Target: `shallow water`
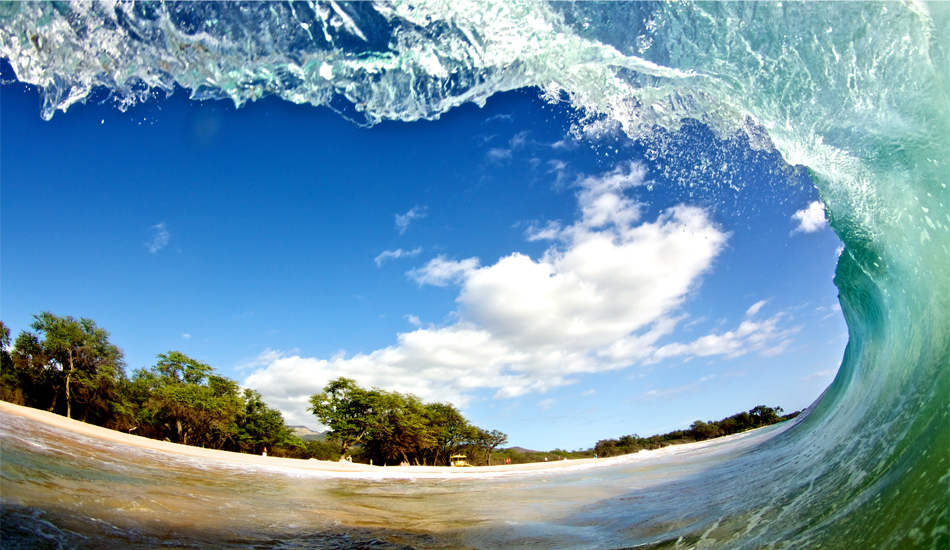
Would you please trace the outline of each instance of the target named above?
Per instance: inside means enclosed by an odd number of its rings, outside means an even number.
[[[302,4],[235,7],[230,4],[10,4],[0,9],[0,50],[21,80],[42,87],[44,117],[86,98],[95,86],[104,86],[125,106],[181,85],[196,98],[229,98],[239,105],[267,94],[330,108],[365,121],[430,119],[464,102],[479,102],[500,91],[536,86],[552,101],[568,101],[578,109],[577,132],[606,121],[615,123],[663,163],[684,119],[700,120],[724,138],[739,134],[755,148],[778,150],[789,164],[806,166],[829,212],[832,227],[844,244],[835,279],[849,331],[849,346],[834,383],[795,425],[679,453],[574,472],[474,480],[344,480],[266,471],[248,472],[121,449],[101,456],[52,431],[30,426],[5,427],[3,442],[4,535],[32,532],[32,540],[94,546],[173,541],[186,545],[305,547],[366,544],[385,539],[414,546],[501,546],[606,548],[664,544],[700,548],[945,548],[950,546],[950,190],[950,91],[948,5],[907,3],[542,4],[513,2],[485,3]],[[701,181],[716,168],[692,158],[669,158],[667,167],[691,166],[690,181]]]
[[[69,545],[100,544],[105,537],[116,546],[166,544],[237,546],[261,544],[321,546],[329,539],[344,547],[358,547],[369,540],[423,547],[461,546],[506,546],[518,541],[530,541],[533,547],[619,548],[628,542],[627,528],[616,524],[616,510],[634,507],[644,520],[666,513],[670,503],[650,496],[672,483],[690,486],[684,493],[713,493],[720,476],[741,476],[740,458],[753,453],[760,444],[787,429],[791,423],[703,443],[665,448],[563,469],[452,473],[414,473],[411,468],[390,468],[371,473],[337,473],[254,465],[178,455],[90,438],[11,414],[4,414],[0,435],[3,445],[2,480],[6,519],[5,540],[36,541],[36,535],[51,530]]]

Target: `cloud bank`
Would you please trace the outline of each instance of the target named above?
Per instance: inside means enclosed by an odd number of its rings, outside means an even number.
[[[556,224],[528,232],[528,239],[551,241],[551,245],[539,260],[516,252],[485,266],[476,258],[452,260],[440,255],[406,274],[420,285],[458,285],[457,310],[450,325],[422,328],[399,334],[394,345],[371,352],[320,359],[266,350],[255,363],[260,366],[244,383],[257,389],[293,423],[314,422],[305,409],[307,398],[338,375],[353,378],[363,385],[413,393],[425,400],[450,401],[464,408],[477,392],[488,392],[498,398],[513,397],[575,383],[577,375],[627,367],[638,361],[651,362],[656,354],[665,357],[718,353],[735,354],[748,345],[762,346],[777,334],[776,319],[760,322],[747,318],[739,329],[718,336],[720,341],[701,340],[691,344],[656,346],[659,338],[670,334],[684,315],[677,311],[729,239],[701,208],[679,205],[659,213],[655,219],[643,221],[644,205],[625,195],[623,189],[644,184],[647,172],[640,164],[631,163],[610,172],[576,181],[579,216],[570,226]],[[752,315],[762,306],[758,304],[749,309]]]

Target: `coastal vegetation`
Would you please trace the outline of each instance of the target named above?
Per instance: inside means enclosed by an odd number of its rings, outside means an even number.
[[[538,451],[515,447],[500,450],[495,453],[496,461],[503,463],[517,464],[570,459],[603,458],[635,453],[644,450],[653,450],[672,445],[691,443],[735,434],[750,430],[767,426],[797,417],[800,411],[782,415],[782,407],[757,406],[747,412],[742,412],[717,421],[696,421],[687,429],[644,437],[635,434],[622,436],[618,438],[600,440],[591,448],[569,451],[561,449],[555,449],[548,451]]]
[[[403,463],[447,465],[451,454],[464,453],[489,461],[493,450],[508,440],[504,433],[473,427],[457,408],[447,403],[424,403],[415,396],[359,387],[352,380],[338,379],[310,399],[313,412],[330,429],[330,441],[306,441],[294,435],[279,411],[268,407],[259,393],[215,372],[213,368],[176,350],[158,354],[156,364],[126,374],[123,351],[109,340],[111,334],[89,319],[57,316],[44,311],[12,343],[10,329],[0,321],[0,400],[61,414],[76,420],[155,439],[208,448],[258,454],[266,448],[270,455],[305,459],[336,460],[342,456],[382,465]]]
[[[451,455],[464,454],[471,460],[490,465],[493,449],[507,441],[507,436],[498,430],[489,431],[472,425],[454,405],[443,403],[424,403],[415,396],[396,392],[361,388],[351,379],[339,378],[327,384],[322,391],[310,397],[310,410],[322,424],[330,428],[330,436],[340,442],[342,454],[350,453],[356,445],[360,446],[359,458],[379,464],[448,465]]]
[[[130,378],[126,373],[123,351],[109,341],[110,334],[91,320],[58,316],[45,312],[35,316],[30,331],[20,332],[10,349],[10,331],[1,321],[2,353],[0,373],[0,398],[6,401],[56,413],[81,421],[137,435],[189,445],[239,452],[260,453],[265,448],[290,450],[305,446],[284,424],[281,412],[267,407],[258,391],[240,387],[236,381],[216,374],[212,367],[176,351],[158,354],[155,366],[137,369]]]
[[[110,333],[89,319],[58,316],[45,312],[34,316],[34,322],[12,342],[10,329],[0,321],[0,400],[56,413],[84,422],[160,440],[222,450],[259,454],[266,448],[270,455],[301,459],[336,460],[346,456],[354,461],[383,465],[447,465],[453,455],[466,455],[468,464],[483,465],[615,456],[734,434],[793,418],[797,413],[782,416],[782,408],[761,406],[717,421],[695,421],[690,428],[644,438],[635,434],[598,441],[593,448],[574,451],[556,449],[546,452],[500,447],[508,442],[506,433],[473,426],[453,404],[424,402],[412,395],[378,389],[364,389],[351,379],[338,378],[310,397],[308,410],[328,429],[325,440],[303,440],[292,433],[280,412],[267,406],[260,393],[216,373],[212,367],[175,350],[158,354],[154,365],[136,370],[128,377],[122,350],[110,341]]]
[[[626,435],[616,439],[599,440],[591,451],[599,457],[606,457],[634,453],[643,450],[652,450],[675,444],[690,443],[734,434],[758,428],[764,427],[796,417],[800,412],[794,412],[783,416],[781,407],[756,406],[748,412],[744,412],[716,421],[695,421],[688,430],[679,430],[647,437],[641,437],[636,434]]]

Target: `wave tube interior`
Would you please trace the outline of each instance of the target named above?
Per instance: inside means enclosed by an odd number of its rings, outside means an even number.
[[[497,547],[524,543],[540,547],[849,548],[947,548],[950,505],[950,191],[950,92],[948,5],[909,3],[562,3],[446,2],[234,4],[216,3],[3,3],[0,7],[0,51],[21,81],[40,87],[45,119],[105,88],[121,109],[182,87],[195,99],[229,99],[239,106],[268,95],[332,109],[361,124],[432,119],[466,102],[480,103],[500,92],[535,87],[549,100],[569,102],[578,112],[578,129],[608,119],[662,156],[685,121],[700,121],[724,140],[739,134],[756,148],[777,150],[789,164],[806,166],[844,248],[835,277],[849,331],[848,349],[834,382],[795,425],[736,440],[686,476],[614,492],[639,466],[553,477],[558,489],[542,495],[526,480],[472,480],[453,490],[478,494],[503,484],[519,502],[553,502],[580,478],[599,500],[559,514],[508,521],[468,508],[471,520],[445,528],[445,537],[407,539],[408,545]],[[459,505],[438,482],[408,486],[337,480],[277,481],[285,474],[266,473],[273,486],[310,488],[345,511],[336,527],[365,525],[353,507],[370,493],[400,496],[402,511],[372,528],[423,531]],[[172,475],[202,499],[230,499],[239,511],[254,509],[253,498],[236,484],[202,478],[202,467],[176,462],[150,472],[140,465],[157,459],[135,456],[117,472],[94,474],[78,456],[72,466],[85,473],[57,490],[79,495],[101,475],[115,483],[169,487]],[[4,499],[21,479],[14,472],[53,472],[70,465],[28,456],[29,438],[18,439],[10,425],[66,452],[65,436],[11,419],[4,427]],[[100,542],[151,544],[181,536],[182,524],[167,539],[158,527],[102,528]],[[3,524],[29,525],[52,540],[77,527],[67,517],[55,525],[9,506]],[[365,544],[358,536],[299,537],[277,547],[298,548]],[[256,485],[256,497],[276,508],[303,495],[272,494]],[[264,511],[255,526],[275,525]],[[216,532],[209,540],[231,545]]]

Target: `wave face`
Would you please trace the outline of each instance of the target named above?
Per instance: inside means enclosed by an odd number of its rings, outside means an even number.
[[[538,546],[559,546],[535,533],[557,528],[597,534],[576,544],[581,548],[672,544],[701,548],[945,548],[950,546],[950,206],[950,58],[948,5],[877,3],[734,3],[712,4],[473,2],[445,2],[236,4],[208,3],[4,3],[0,8],[0,51],[20,80],[40,87],[44,119],[104,89],[121,109],[181,86],[195,99],[229,99],[239,106],[267,95],[333,109],[361,123],[435,118],[464,102],[479,103],[498,92],[534,86],[550,101],[568,101],[578,110],[578,132],[594,124],[613,123],[662,158],[685,120],[698,120],[726,139],[739,135],[758,148],[778,150],[789,164],[806,166],[826,206],[833,229],[845,245],[835,278],[851,339],[833,384],[794,426],[694,470],[688,479],[670,479],[620,495],[604,489],[602,506],[583,506],[566,518],[479,528],[475,547],[534,539]],[[587,486],[605,489],[630,470],[587,478]],[[539,497],[524,488],[528,502]]]

